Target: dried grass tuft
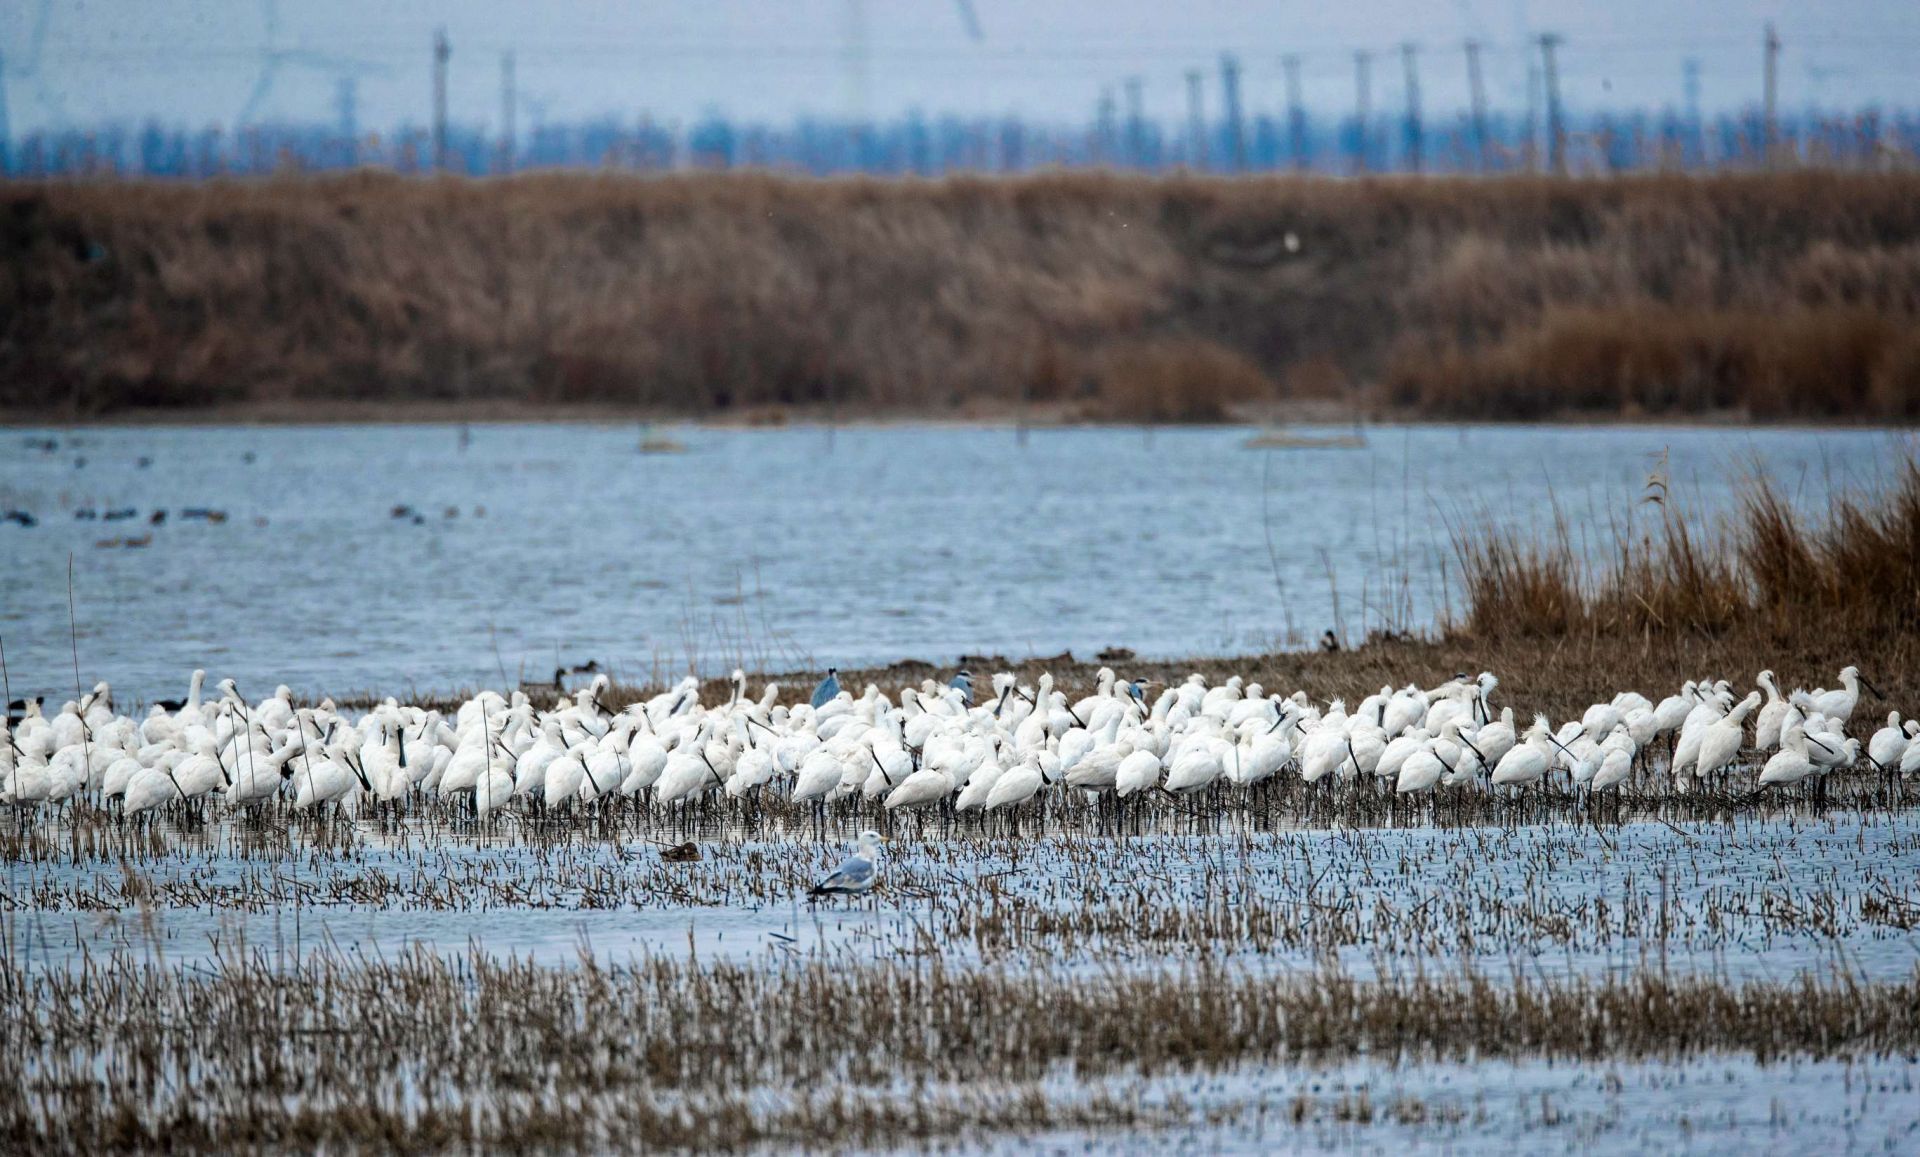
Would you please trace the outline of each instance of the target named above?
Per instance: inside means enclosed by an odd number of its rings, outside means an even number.
[[[1708,636],[1749,629],[1790,644],[1804,642],[1807,631],[1909,637],[1920,633],[1920,458],[1907,457],[1878,494],[1837,496],[1823,516],[1813,518],[1796,509],[1774,480],[1758,472],[1746,482],[1739,511],[1727,525],[1706,529],[1671,507],[1663,477],[1650,483],[1658,521],[1642,531],[1630,523],[1617,530],[1612,561],[1597,573],[1584,566],[1564,517],[1543,543],[1512,532],[1457,528],[1453,544],[1465,585],[1466,611],[1456,630],[1480,639],[1669,634]]]

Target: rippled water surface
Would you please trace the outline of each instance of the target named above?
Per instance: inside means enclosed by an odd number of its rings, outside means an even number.
[[[0,508],[31,512],[38,526],[0,525],[0,620],[13,690],[57,694],[73,685],[66,576],[72,556],[81,674],[139,698],[180,694],[192,666],[232,675],[258,695],[280,681],[309,692],[443,688],[537,676],[593,658],[625,678],[736,664],[772,670],[993,654],[1091,653],[1111,644],[1158,656],[1254,652],[1324,631],[1428,626],[1448,603],[1449,526],[1486,518],[1546,526],[1556,502],[1585,540],[1603,547],[1662,459],[1680,496],[1701,513],[1727,509],[1734,474],[1758,460],[1814,507],[1836,486],[1866,486],[1901,444],[1886,432],[1615,428],[1374,428],[1364,449],[1248,451],[1242,429],[1033,431],[935,427],[678,431],[687,453],[640,455],[632,426],[500,425],[461,430],[443,426],[13,430],[0,432]],[[131,508],[137,517],[108,523],[75,514]],[[224,523],[180,518],[195,506],[226,512]],[[151,533],[150,546],[112,546]]]

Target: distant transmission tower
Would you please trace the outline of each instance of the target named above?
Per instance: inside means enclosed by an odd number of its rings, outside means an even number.
[[[1764,51],[1763,94],[1765,163],[1768,168],[1775,167],[1778,151],[1777,84],[1778,62],[1781,44],[1774,25],[1769,22],[1765,28],[1763,47]]]
[[[1246,156],[1244,130],[1242,122],[1239,83],[1239,64],[1237,58],[1229,54],[1223,54],[1220,65],[1223,94],[1223,114],[1227,122],[1234,172],[1243,172],[1246,167]]]
[[[432,143],[435,172],[445,172],[447,168],[448,147],[447,126],[447,76],[451,50],[444,27],[436,30],[434,41],[433,106],[433,136]]]
[[[1547,117],[1549,169],[1554,175],[1565,175],[1564,135],[1555,52],[1563,39],[1558,34],[1547,33],[1539,36],[1538,41],[1541,50]]]
[[[11,168],[10,127],[6,98],[6,73],[4,55],[0,55],[0,176],[4,176]]]
[[[515,53],[509,49],[501,55],[501,109],[502,123],[500,168],[506,172],[512,173],[517,165],[517,98]]]
[[[1294,170],[1304,172],[1307,166],[1306,143],[1306,122],[1300,78],[1300,56],[1290,54],[1282,58],[1282,65],[1285,72],[1290,148]]]
[[[1424,146],[1421,101],[1416,59],[1417,46],[1409,42],[1402,45],[1401,50],[1404,69],[1406,112],[1406,140],[1409,169],[1416,174],[1422,171]]]
[[[1355,172],[1365,173],[1370,166],[1371,122],[1371,53],[1364,50],[1354,52],[1356,88],[1356,127]]]
[[[1465,42],[1465,47],[1471,107],[1471,122],[1478,167],[1483,173],[1491,168],[1485,88],[1480,59],[1480,42],[1471,39]]]
[[[1135,167],[1145,169],[1148,165],[1147,147],[1142,78],[1133,75],[1123,83],[1127,108],[1127,132],[1129,163]]]
[[[870,49],[868,37],[868,20],[865,0],[846,0],[844,12],[844,30],[843,62],[846,78],[847,117],[851,121],[857,123],[866,121],[870,115]]]
[[[1186,74],[1188,93],[1188,164],[1198,172],[1207,168],[1209,153],[1204,115],[1203,94],[1204,75],[1199,69],[1189,69]]]

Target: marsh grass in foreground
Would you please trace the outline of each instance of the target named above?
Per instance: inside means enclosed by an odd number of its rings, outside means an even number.
[[[227,1150],[248,1145],[406,1148],[659,1146],[729,1148],[767,1142],[873,1146],[984,1130],[1154,1123],[1136,1103],[1077,1089],[1105,1078],[1311,1063],[1344,1058],[1597,1060],[1727,1055],[1750,1059],[1910,1057],[1920,1049],[1920,974],[1883,984],[1847,977],[1741,983],[1644,971],[1622,978],[1404,976],[1363,983],[1329,968],[1277,979],[1202,958],[1174,972],[1088,974],[1032,969],[949,970],[937,961],[760,967],[655,958],[629,967],[546,967],[476,954],[452,960],[414,952],[385,962],[317,955],[285,969],[264,956],[224,958],[212,973],[158,967],[121,955],[51,972],[0,966],[0,993],[12,1011],[0,1061],[15,1078],[0,1084],[0,1137],[14,1151]]]

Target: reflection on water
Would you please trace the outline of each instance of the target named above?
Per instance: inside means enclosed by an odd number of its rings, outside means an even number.
[[[980,654],[1031,655],[1126,646],[1146,655],[1254,652],[1326,630],[1428,625],[1447,603],[1448,524],[1488,517],[1527,525],[1551,519],[1550,497],[1601,548],[1664,451],[1678,494],[1699,511],[1726,509],[1733,472],[1757,459],[1816,505],[1834,485],[1865,485],[1901,445],[1886,432],[1621,428],[1374,428],[1364,449],[1248,451],[1240,429],[1036,431],[1023,443],[1009,430],[931,427],[686,431],[687,454],[639,454],[633,427],[576,425],[477,426],[464,450],[458,426],[12,430],[0,435],[0,508],[32,512],[39,526],[0,523],[0,621],[14,693],[71,688],[66,566],[72,553],[81,675],[143,698],[178,695],[193,665],[232,675],[255,696],[284,681],[303,691],[404,691],[538,677],[590,658],[628,679],[698,667],[808,668]],[[122,522],[75,518],[76,511],[136,510]],[[188,507],[225,512],[225,522],[180,517]],[[98,546],[150,534],[150,546]]]

